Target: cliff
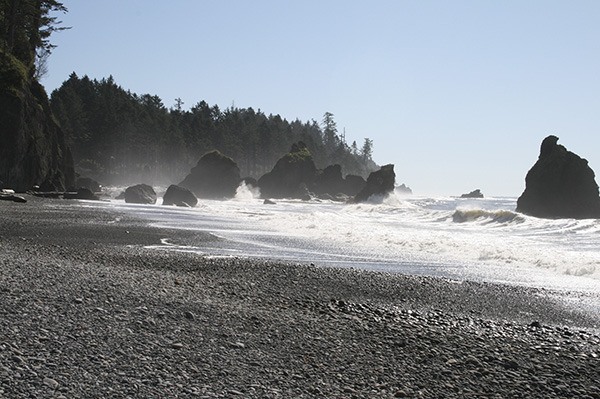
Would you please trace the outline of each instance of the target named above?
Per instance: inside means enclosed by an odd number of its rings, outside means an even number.
[[[53,118],[44,88],[34,79],[29,77],[23,64],[12,56],[0,51],[0,184],[4,187],[10,187],[17,191],[24,191],[30,189],[35,185],[39,185],[46,190],[63,190],[74,182],[74,171],[71,153],[67,145],[65,135]]]

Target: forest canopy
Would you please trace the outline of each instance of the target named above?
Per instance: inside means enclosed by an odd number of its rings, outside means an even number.
[[[78,172],[95,178],[105,184],[126,184],[142,180],[160,183],[170,183],[180,181],[204,153],[216,149],[238,162],[242,175],[257,178],[269,171],[280,157],[287,153],[294,142],[304,141],[311,153],[318,168],[324,168],[331,164],[340,164],[344,174],[356,174],[365,177],[378,167],[371,158],[373,143],[368,137],[360,147],[354,142],[348,145],[343,134],[338,133],[333,114],[326,112],[320,125],[317,121],[302,122],[297,119],[291,122],[278,115],[267,115],[260,110],[232,107],[222,110],[217,106],[200,101],[188,110],[183,109],[181,100],[177,99],[173,108],[167,108],[159,96],[147,94],[139,95],[121,87],[110,77],[99,80],[73,74],[51,96],[51,107],[59,123],[67,134]]]

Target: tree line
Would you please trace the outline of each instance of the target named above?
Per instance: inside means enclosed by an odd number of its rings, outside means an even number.
[[[216,149],[235,160],[244,176],[258,177],[271,170],[278,159],[288,152],[293,142],[303,141],[309,149],[318,168],[323,168],[331,164],[340,164],[344,173],[365,176],[378,167],[372,160],[373,141],[366,138],[359,148],[356,142],[348,144],[344,134],[339,134],[333,114],[326,112],[320,124],[314,120],[303,122],[297,119],[290,122],[279,115],[267,114],[252,108],[229,107],[223,110],[202,100],[188,110],[184,110],[182,101],[177,98],[173,107],[167,108],[159,96],[147,94],[139,95],[121,87],[110,77],[98,80],[72,73],[68,79],[51,94],[51,107],[56,118],[67,135],[77,169],[83,174],[99,179],[103,184],[125,184],[138,180],[169,183],[181,180],[204,153]]]

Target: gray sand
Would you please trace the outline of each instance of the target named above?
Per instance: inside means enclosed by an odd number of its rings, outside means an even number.
[[[212,259],[193,254],[146,249],[145,245],[159,244],[161,238],[174,238],[183,244],[215,239],[209,234],[158,229],[113,211],[87,208],[75,201],[43,200],[29,197],[27,205],[0,201],[0,398],[214,398],[384,398],[393,397],[426,398],[467,397],[512,398],[553,397],[600,398],[600,321],[596,315],[570,309],[548,291],[507,286],[239,259]]]

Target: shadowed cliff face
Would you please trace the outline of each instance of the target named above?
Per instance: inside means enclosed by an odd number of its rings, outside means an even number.
[[[600,197],[593,170],[588,165],[588,161],[567,150],[564,146],[557,144],[558,138],[554,136],[547,136],[542,143],[538,160],[526,175],[526,188],[517,203],[517,211],[534,216],[548,218],[600,218]]]
[[[30,189],[35,185],[39,185],[46,190],[63,190],[74,182],[73,160],[63,132],[52,117],[47,96],[42,86],[36,81],[28,76],[22,64],[12,56],[0,51],[0,179],[3,187],[9,187],[21,192]]]

